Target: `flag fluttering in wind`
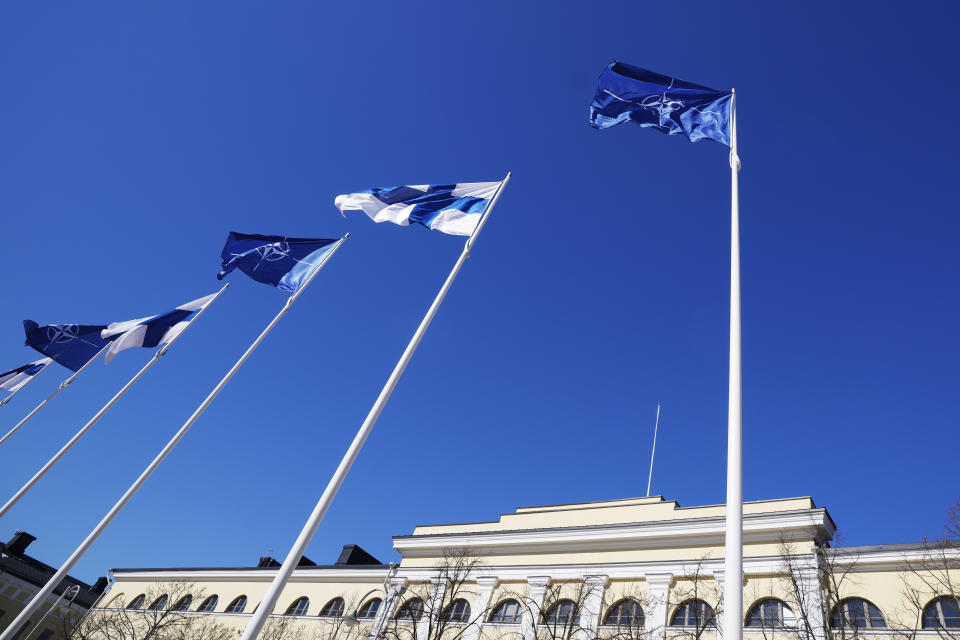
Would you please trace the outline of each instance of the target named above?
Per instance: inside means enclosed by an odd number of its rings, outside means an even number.
[[[26,344],[65,367],[75,372],[100,352],[108,341],[101,336],[101,332],[108,327],[101,325],[58,324],[41,326],[30,320],[24,320],[24,327],[26,335]]]
[[[26,384],[46,366],[52,362],[52,358],[47,357],[21,366],[4,373],[0,374],[0,389],[12,392],[16,392]]]
[[[689,140],[712,139],[730,147],[730,119],[731,91],[720,91],[656,73],[624,63],[612,62],[600,75],[596,94],[590,109],[590,125],[602,129],[630,120],[643,127],[650,127],[668,134],[685,134]]]
[[[441,185],[417,185],[370,189],[355,193],[336,196],[335,205],[342,213],[347,210],[364,212],[377,223],[386,221],[405,226],[414,223],[452,235],[471,236],[475,230],[488,204],[500,186],[502,182],[482,182]]]
[[[215,293],[180,306],[173,310],[164,314],[129,321],[113,323],[107,326],[102,332],[102,337],[111,343],[104,360],[109,363],[120,351],[135,347],[143,347],[150,348],[169,343],[185,329],[191,316],[206,306],[217,294]]]
[[[299,238],[230,232],[222,253],[222,271],[216,276],[221,280],[237,267],[256,281],[271,285],[285,292],[294,293],[298,291],[317,266],[322,263],[339,239],[321,239]]]

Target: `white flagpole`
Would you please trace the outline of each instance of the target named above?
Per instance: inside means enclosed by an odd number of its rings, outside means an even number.
[[[657,409],[653,442],[651,454],[650,466],[646,496],[649,497],[651,489],[653,467],[655,451],[657,436],[660,412],[662,403],[657,402]]]
[[[30,491],[37,482],[59,462],[66,454],[125,394],[170,348],[226,289],[228,285],[225,284],[212,299],[193,316],[181,332],[174,336],[172,340],[158,349],[147,363],[60,449],[57,453],[0,508],[0,518],[6,515],[12,507]]]
[[[731,114],[730,164],[731,168],[731,273],[729,376],[727,477],[723,625],[722,631],[725,640],[738,640],[742,638],[743,597],[742,578],[743,574],[742,523],[742,398],[740,252],[738,177],[740,164],[737,149],[735,90],[731,98],[730,110]]]
[[[39,404],[28,414],[0,439],[0,446],[4,443],[21,428],[45,406],[64,389],[68,386],[100,355],[110,346],[108,342],[92,357],[74,373],[60,384],[55,391]]]
[[[44,600],[68,574],[79,560],[142,486],[222,390],[237,371],[290,308],[293,303],[306,288],[350,234],[346,234],[325,257],[300,288],[289,297],[285,305],[234,365],[122,496],[58,570],[35,595],[15,619],[0,636],[0,640],[11,640],[20,626],[39,608]]]
[[[46,363],[45,363],[41,369],[27,380],[16,390],[11,393],[0,401],[0,406],[4,406],[15,396],[35,379],[48,367],[54,362],[52,358]]]
[[[262,600],[239,640],[254,640],[259,634],[268,617],[273,611],[283,589],[306,550],[324,516],[392,393],[446,295],[467,258],[475,241],[511,176],[509,171],[491,201],[473,234],[468,239],[460,256],[410,341],[332,477]],[[0,640],[10,640],[1,636]]]

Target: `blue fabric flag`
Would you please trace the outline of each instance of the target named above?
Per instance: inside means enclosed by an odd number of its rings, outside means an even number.
[[[285,292],[295,293],[334,246],[338,239],[320,239],[294,238],[230,232],[222,253],[222,270],[217,277],[221,280],[237,267],[256,281],[272,285]]]
[[[24,320],[24,327],[26,335],[26,344],[54,360],[63,366],[76,372],[102,349],[110,341],[101,336],[101,332],[106,329],[106,325],[90,325],[64,324],[40,326],[32,320]]]
[[[0,373],[0,388],[7,391],[14,392],[18,390],[28,383],[33,377],[41,371],[51,362],[52,358],[44,358],[19,367],[4,373]]]
[[[689,140],[711,139],[730,146],[730,112],[732,91],[719,91],[659,74],[624,63],[614,62],[599,77],[597,92],[590,109],[590,125],[599,130],[627,121],[632,121],[643,127],[651,127],[668,134],[684,133]]]
[[[349,210],[362,211],[377,223],[387,221],[404,226],[414,223],[452,235],[471,236],[475,230],[488,204],[500,186],[502,182],[485,182],[481,183],[462,183],[442,185],[414,185],[369,189],[356,193],[340,195],[335,198],[335,206],[342,212]]]

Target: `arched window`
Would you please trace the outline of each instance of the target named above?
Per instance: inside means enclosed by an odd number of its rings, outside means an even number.
[[[931,602],[924,608],[922,620],[922,628],[927,629],[955,629],[960,628],[960,601],[954,596],[943,596],[937,598]]]
[[[497,624],[516,624],[520,623],[522,615],[522,611],[517,600],[509,599],[500,603],[495,609],[493,613],[489,618],[489,622]]]
[[[746,622],[746,627],[781,628],[792,628],[796,626],[796,618],[791,608],[782,601],[774,598],[768,598],[757,602],[750,610],[747,615]]]
[[[382,602],[378,597],[367,602],[359,611],[357,615],[358,619],[372,619],[376,617]]]
[[[178,611],[184,611],[188,610],[193,600],[192,595],[188,594],[181,598],[174,606],[171,610]]]
[[[213,612],[215,609],[218,602],[218,595],[212,595],[204,600],[198,608],[197,611],[202,612]]]
[[[128,609],[140,609],[143,607],[145,600],[145,594],[140,594],[133,599],[126,607]]]
[[[566,599],[560,600],[546,611],[543,616],[544,623],[551,625],[556,625],[565,626],[571,623],[575,623],[579,621],[579,613],[575,604],[572,600]]]
[[[874,605],[868,601],[860,598],[850,598],[840,602],[833,610],[830,623],[832,628],[852,628],[857,629],[886,628],[885,620],[880,610]]]
[[[306,615],[309,605],[309,599],[306,597],[300,597],[291,603],[286,610],[285,615]]]
[[[469,603],[463,599],[456,599],[442,612],[441,619],[446,622],[459,623],[466,623],[469,621],[471,610]]]
[[[397,612],[395,619],[400,620],[409,619],[407,620],[419,621],[423,615],[424,607],[424,602],[419,598],[415,597],[403,603]]]
[[[160,610],[167,604],[168,598],[168,594],[164,594],[159,597],[150,605],[149,610]]]
[[[715,624],[715,615],[711,606],[702,600],[696,599],[686,601],[679,606],[673,615],[670,626],[691,627],[702,629]]]
[[[246,606],[247,602],[247,598],[244,594],[236,598],[229,604],[225,610],[226,613],[242,613]]]
[[[616,602],[608,611],[602,624],[611,626],[641,628],[644,624],[644,615],[640,604],[636,601],[628,598]]]
[[[343,616],[345,609],[345,603],[343,597],[336,597],[328,602],[322,609],[319,615],[321,617],[339,618]]]

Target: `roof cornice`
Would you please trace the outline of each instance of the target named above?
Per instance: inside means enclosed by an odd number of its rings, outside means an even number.
[[[726,520],[722,515],[646,522],[520,530],[427,534],[393,537],[393,547],[405,557],[424,557],[440,555],[446,547],[467,548],[480,555],[623,549],[723,544]],[[781,540],[818,539],[830,539],[834,532],[834,526],[824,508],[798,510],[744,515],[744,542],[777,542]]]

